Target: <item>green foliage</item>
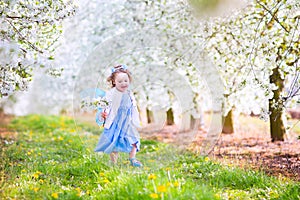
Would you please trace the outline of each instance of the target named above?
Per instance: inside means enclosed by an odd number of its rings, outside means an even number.
[[[2,161],[0,167],[3,178],[1,183],[0,198],[5,199],[156,199],[280,199],[299,199],[300,184],[287,180],[280,180],[273,177],[269,177],[262,173],[249,170],[245,171],[231,166],[222,165],[206,157],[199,156],[188,152],[181,152],[171,146],[154,141],[142,140],[142,148],[137,156],[144,164],[144,168],[134,168],[130,166],[126,154],[121,154],[117,165],[110,164],[108,155],[94,153],[93,151],[99,136],[92,134],[86,134],[85,126],[81,125],[80,131],[74,132],[74,123],[71,118],[65,117],[31,115],[14,119],[9,126],[18,131],[18,136],[13,143],[4,144],[1,150]]]
[[[49,133],[55,131],[55,132],[62,131],[70,132],[83,131],[87,131],[95,134],[99,132],[99,128],[88,124],[79,123],[75,123],[74,119],[70,117],[64,116],[53,116],[33,115],[29,115],[25,116],[16,118],[10,123],[9,128],[19,131],[23,131],[28,130],[45,133]]]

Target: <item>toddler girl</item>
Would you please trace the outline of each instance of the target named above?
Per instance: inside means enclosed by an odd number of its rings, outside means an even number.
[[[116,164],[119,152],[125,152],[129,153],[129,160],[131,165],[136,167],[140,167],[143,165],[135,157],[137,152],[140,148],[140,139],[139,134],[136,128],[140,126],[139,115],[135,99],[132,92],[128,88],[132,79],[126,65],[119,65],[112,68],[112,72],[107,81],[111,84],[112,88],[106,93],[105,98],[109,103],[108,108],[102,113],[102,117],[105,119],[104,130],[95,149],[95,152],[102,152],[110,154],[111,161]]]

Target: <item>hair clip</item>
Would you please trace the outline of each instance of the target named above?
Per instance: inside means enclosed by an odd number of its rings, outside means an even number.
[[[128,67],[125,65],[121,65],[116,68],[111,68],[111,73],[117,72],[116,71],[121,69],[126,70],[127,70]]]

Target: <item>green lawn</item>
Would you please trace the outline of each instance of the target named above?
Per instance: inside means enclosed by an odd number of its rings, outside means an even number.
[[[262,173],[249,170],[245,171],[235,167],[221,164],[207,158],[187,152],[181,152],[172,146],[154,141],[142,140],[142,150],[136,155],[144,164],[144,168],[134,168],[129,165],[126,154],[122,154],[118,164],[113,166],[109,161],[109,156],[104,154],[97,154],[92,151],[98,140],[101,128],[83,124],[75,124],[71,118],[65,117],[31,115],[17,118],[12,121],[9,127],[18,132],[17,139],[2,138],[1,144],[1,182],[0,199],[209,199],[300,199],[300,183],[281,178],[271,177]]]

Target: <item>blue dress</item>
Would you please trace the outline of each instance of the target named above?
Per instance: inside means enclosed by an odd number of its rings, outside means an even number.
[[[112,124],[109,129],[105,128],[102,134],[99,139],[99,141],[95,149],[95,152],[102,152],[106,153],[117,152],[124,152],[129,153],[132,149],[132,144],[136,144],[138,152],[140,148],[140,138],[139,134],[137,130],[134,126],[131,119],[133,105],[130,97],[128,93],[124,93],[122,96],[122,99],[115,118]]]

